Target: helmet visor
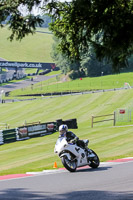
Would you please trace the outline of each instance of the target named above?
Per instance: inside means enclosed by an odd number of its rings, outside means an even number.
[[[61,137],[65,137],[66,135],[66,130],[60,130],[60,135]]]

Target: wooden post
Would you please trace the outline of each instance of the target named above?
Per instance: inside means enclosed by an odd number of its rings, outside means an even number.
[[[115,127],[116,123],[116,112],[114,110],[114,124],[113,124]]]
[[[24,123],[26,127],[27,123],[25,119],[25,123]]]
[[[91,128],[93,128],[93,122],[94,116],[92,116],[92,119]]]

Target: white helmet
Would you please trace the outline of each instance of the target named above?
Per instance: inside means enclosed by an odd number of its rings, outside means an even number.
[[[68,129],[68,126],[65,124],[63,124],[59,126],[59,131],[65,131],[65,133]]]

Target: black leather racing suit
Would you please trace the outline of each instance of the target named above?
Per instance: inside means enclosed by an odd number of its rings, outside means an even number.
[[[69,131],[67,131],[66,134],[67,143],[68,142],[72,140],[75,140],[77,145],[82,148],[85,148],[85,144],[83,140],[79,140],[79,139],[73,132]]]

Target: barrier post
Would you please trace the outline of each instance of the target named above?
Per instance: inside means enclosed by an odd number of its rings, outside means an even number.
[[[114,110],[114,124],[113,124],[115,127],[116,123],[116,112]]]
[[[92,116],[92,119],[91,128],[93,128],[93,124],[94,116]]]

